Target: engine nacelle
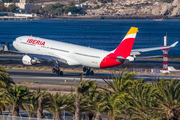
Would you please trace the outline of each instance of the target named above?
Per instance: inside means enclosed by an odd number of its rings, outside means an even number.
[[[36,60],[33,59],[27,55],[24,55],[22,59],[22,63],[26,65],[35,65],[37,63]]]
[[[126,59],[130,61],[134,61],[136,59],[134,57],[128,56]]]

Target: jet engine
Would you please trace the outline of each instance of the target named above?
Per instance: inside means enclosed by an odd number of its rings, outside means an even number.
[[[22,63],[26,65],[35,65],[37,63],[36,60],[32,59],[30,56],[26,55],[24,55],[22,59]]]
[[[128,56],[126,59],[130,61],[134,61],[136,59],[134,57]]]

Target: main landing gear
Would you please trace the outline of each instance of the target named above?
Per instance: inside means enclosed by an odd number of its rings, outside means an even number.
[[[89,75],[94,75],[93,69],[91,72],[91,69],[88,67],[83,67],[83,72],[86,72],[87,77]]]
[[[56,74],[56,76],[63,76],[63,71],[60,71],[59,67],[55,67],[57,68],[52,68],[52,72]]]

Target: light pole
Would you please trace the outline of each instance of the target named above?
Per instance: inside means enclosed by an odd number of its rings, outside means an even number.
[[[65,107],[61,107],[59,108],[64,109],[64,120],[65,120]]]

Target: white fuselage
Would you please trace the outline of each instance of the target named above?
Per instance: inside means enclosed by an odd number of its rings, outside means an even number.
[[[61,42],[45,39],[37,37],[27,36],[23,36],[16,38],[17,39],[13,42],[13,46],[20,52],[26,53],[29,54],[33,54],[44,55],[58,58],[62,59],[66,61],[68,65],[81,65],[89,67],[98,68],[100,68],[100,65],[104,58],[105,57],[110,53],[109,51],[105,51],[88,47],[85,47],[77,45]]]

